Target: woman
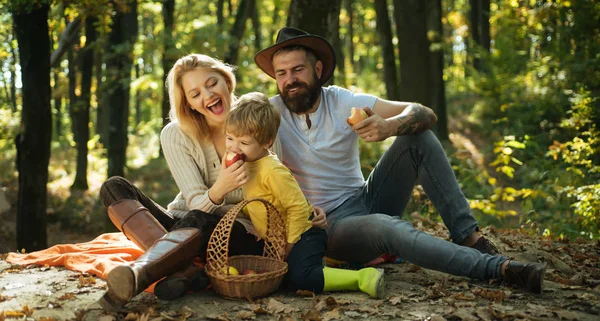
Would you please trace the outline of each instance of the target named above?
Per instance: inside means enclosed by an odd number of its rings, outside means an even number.
[[[161,131],[161,146],[171,172],[180,192],[166,210],[146,196],[137,188],[122,177],[111,177],[103,184],[100,194],[111,220],[124,234],[146,252],[131,266],[125,265],[113,269],[107,277],[108,291],[99,301],[106,310],[116,310],[150,285],[163,277],[169,276],[155,286],[155,294],[162,299],[171,299],[181,296],[190,288],[198,289],[206,286],[207,280],[201,268],[190,263],[196,256],[205,255],[209,237],[221,216],[242,199],[241,186],[248,181],[243,163],[239,161],[228,167],[225,166],[225,121],[235,98],[234,93],[236,82],[232,68],[220,61],[204,55],[190,54],[178,60],[168,74],[166,84],[168,88],[171,107],[170,116],[171,122]],[[230,255],[261,253],[263,242],[256,240],[251,222],[247,219],[239,218],[234,225],[230,241]],[[323,228],[326,224],[324,213],[317,208],[318,215],[312,224]]]

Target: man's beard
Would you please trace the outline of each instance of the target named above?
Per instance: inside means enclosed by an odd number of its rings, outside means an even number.
[[[321,92],[321,88],[315,76],[309,85],[303,82],[297,81],[285,87],[283,92],[278,88],[279,93],[282,98],[284,103],[290,111],[299,114],[303,114],[309,111],[313,106],[320,96]],[[304,92],[296,92],[291,98],[288,91],[293,88],[300,90],[304,89]]]

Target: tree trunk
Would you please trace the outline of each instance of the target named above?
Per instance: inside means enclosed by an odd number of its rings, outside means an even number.
[[[110,81],[110,91],[108,91],[108,138],[107,145],[108,167],[108,176],[124,176],[124,170],[126,163],[126,152],[128,141],[127,132],[129,112],[129,106],[131,75],[131,70],[133,63],[133,47],[136,40],[138,31],[137,14],[137,1],[133,0],[126,3],[126,10],[120,11],[118,6],[112,22],[112,29],[109,35],[109,51],[106,58],[107,77]]]
[[[134,128],[138,128],[139,124],[140,124],[142,119],[141,114],[141,103],[140,86],[137,87],[135,91],[135,95],[133,100],[134,102],[134,109],[135,113],[134,124]],[[134,63],[134,75],[135,79],[139,79],[140,76],[141,78],[141,68],[139,63]]]
[[[339,14],[341,7],[341,1],[337,0],[330,1],[310,0],[292,0],[288,10],[288,15],[287,26],[298,28],[312,34],[318,35],[326,39],[334,46],[339,40]],[[332,84],[333,77],[331,78],[325,85]],[[336,56],[336,60],[340,58]]]
[[[334,28],[329,28],[330,19],[334,16],[336,12],[339,13],[339,9],[340,1],[302,0],[292,0],[288,10],[288,15],[287,26],[289,26],[301,29],[309,33],[321,36],[332,42],[332,33],[337,34],[338,30],[333,30]]]
[[[6,97],[6,101],[9,102],[10,102],[10,86],[7,78],[0,74],[0,75],[2,78],[2,79],[4,90]]]
[[[394,4],[400,57],[400,100],[412,102],[418,102],[427,106],[431,106],[431,101],[430,60],[429,43],[427,37],[427,13],[426,2],[421,0],[394,0]]]
[[[256,52],[262,49],[262,43],[261,45],[262,39],[261,30],[262,30],[260,21],[259,8],[259,4],[256,0],[254,1],[253,2],[253,7],[251,10],[251,15],[253,30],[255,37],[254,41],[255,51]]]
[[[69,115],[71,119],[71,131],[73,134],[73,139],[77,147],[80,143],[80,139],[78,130],[77,130],[79,122],[80,122],[79,117],[81,113],[79,111],[80,107],[78,104],[78,96],[76,95],[77,79],[76,75],[77,71],[76,55],[75,50],[73,47],[73,42],[71,41],[68,48],[64,49],[67,54],[68,82],[68,99],[69,97],[68,109]],[[68,18],[65,15],[65,23],[68,27],[69,23]],[[78,31],[74,36],[79,36]]]
[[[13,18],[19,49],[19,57],[21,69],[23,101],[21,130],[16,139],[19,188],[17,206],[17,248],[29,251],[39,250],[47,247],[46,215],[48,170],[52,129],[50,102],[51,91],[50,86],[50,54],[48,16],[49,4],[42,3],[33,10],[26,12],[13,12]]]
[[[51,100],[53,101],[54,115],[54,128],[53,137],[56,141],[61,137],[62,133],[62,94],[59,93],[59,79],[60,67],[53,67],[51,71],[53,81],[54,85],[51,89]],[[49,41],[50,41],[50,48],[53,48],[53,38],[51,34]]]
[[[76,130],[78,138],[77,145],[77,167],[76,174],[72,189],[84,190],[88,190],[87,173],[87,164],[88,148],[87,143],[90,137],[90,130],[89,126],[90,118],[91,92],[91,85],[93,76],[94,58],[94,48],[96,48],[97,31],[94,25],[96,21],[95,17],[88,16],[85,23],[86,45],[80,52],[81,58],[80,60],[81,64],[81,94],[77,106],[77,122]]]
[[[96,52],[95,63],[96,93],[95,92],[97,105],[96,114],[96,132],[99,136],[99,142],[105,147],[107,146],[108,136],[108,125],[107,99],[108,95],[107,94],[106,85],[103,81],[103,61],[104,56],[103,51],[100,49]]]
[[[341,0],[331,0],[333,7],[329,12],[328,25],[328,33],[329,37],[328,39],[333,47],[336,58],[336,70],[330,80],[324,85],[340,84],[338,85],[345,86],[345,77],[344,58],[341,41],[339,34],[340,20],[339,18],[341,10]]]
[[[228,52],[225,57],[225,62],[232,65],[237,65],[237,62],[239,54],[239,47],[243,37],[245,31],[247,19],[250,17],[251,11],[254,6],[255,0],[241,0],[238,6],[235,20],[234,25],[230,33],[231,37],[230,38],[229,48]]]
[[[280,2],[278,1],[274,1],[273,4],[272,21],[270,34],[275,36],[278,30],[277,27],[279,21],[280,15],[279,13],[280,9]],[[274,42],[275,39],[268,39]]]
[[[165,83],[168,73],[176,61],[176,55],[173,39],[174,16],[175,6],[175,0],[166,0],[163,4],[164,37],[162,62],[163,74],[163,93],[161,113],[163,127],[169,123],[169,112],[170,108],[168,92]],[[219,7],[221,11],[221,20],[222,18],[222,14],[223,0],[219,0]],[[162,156],[162,148],[160,152]]]
[[[54,128],[55,138],[58,139],[62,136],[62,120],[63,98],[61,94],[55,93],[53,98],[55,114],[54,117]],[[56,67],[53,72],[53,76],[55,87],[55,91],[59,86],[59,76],[58,78],[59,71]]]
[[[470,6],[470,10],[469,14],[470,20],[470,30],[471,38],[475,44],[471,49],[471,54],[474,68],[477,70],[481,70],[481,64],[479,52],[478,52],[481,45],[480,29],[481,23],[480,24],[481,14],[481,0],[469,0]]]
[[[13,44],[9,44],[10,50],[11,51],[12,63],[9,68],[10,72],[11,86],[10,90],[11,96],[10,94],[11,109],[13,113],[17,111],[17,106],[16,83],[16,66],[18,61],[16,52],[12,45]],[[13,30],[13,39],[15,38],[14,33],[14,27]]]
[[[440,140],[448,140],[447,112],[446,107],[444,72],[444,55],[442,13],[442,0],[427,0],[428,8],[428,16],[429,34],[433,35],[430,39],[431,57],[431,85],[432,83],[431,107],[435,112],[438,118],[437,122],[434,129],[437,135]]]
[[[382,50],[383,56],[383,68],[384,80],[388,99],[393,100],[398,100],[399,97],[398,92],[398,84],[396,70],[395,56],[393,44],[393,37],[391,29],[391,25],[388,13],[387,0],[375,0],[375,5],[377,25],[377,29]]]
[[[355,0],[344,0],[345,6],[346,11],[349,18],[348,24],[347,29],[348,27],[348,40],[349,60],[352,67],[352,72],[356,74],[356,67],[354,58],[355,52],[353,39],[354,35],[354,29],[353,25],[354,21],[353,15],[354,17],[353,2]]]
[[[480,25],[480,43],[484,52],[485,57],[483,66],[482,67],[484,72],[489,72],[489,66],[487,62],[489,60],[489,56],[491,48],[490,22],[490,0],[482,0],[480,14],[481,12]]]
[[[217,25],[221,27],[223,26],[224,22],[224,0],[218,0],[217,3]],[[174,0],[168,0],[166,1],[170,1],[174,2]]]

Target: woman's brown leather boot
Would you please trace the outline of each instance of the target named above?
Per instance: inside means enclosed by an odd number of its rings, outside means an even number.
[[[107,208],[109,217],[113,224],[141,249],[145,251],[152,246],[155,241],[165,235],[167,231],[149,211],[137,200],[126,199],[116,202]]]
[[[140,293],[153,283],[166,276],[180,270],[191,262],[193,258],[197,256],[201,247],[202,239],[200,230],[193,228],[183,228],[168,233],[156,241],[154,245],[151,247],[131,265],[122,265],[115,268],[108,273],[107,280],[108,290],[99,301],[100,305],[107,311],[116,311],[131,300],[134,296]]]

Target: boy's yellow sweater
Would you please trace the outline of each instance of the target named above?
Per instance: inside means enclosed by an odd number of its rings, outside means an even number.
[[[245,162],[250,177],[249,181],[242,187],[244,199],[262,198],[270,202],[275,206],[282,216],[286,225],[288,243],[295,243],[299,241],[302,234],[306,231],[311,228],[312,224],[309,218],[313,212],[313,208],[304,196],[297,182],[288,168],[283,165],[275,155],[269,155],[253,162]],[[252,202],[245,207],[244,211],[250,218],[260,238],[266,238],[267,216],[265,208],[263,204],[258,202]]]

